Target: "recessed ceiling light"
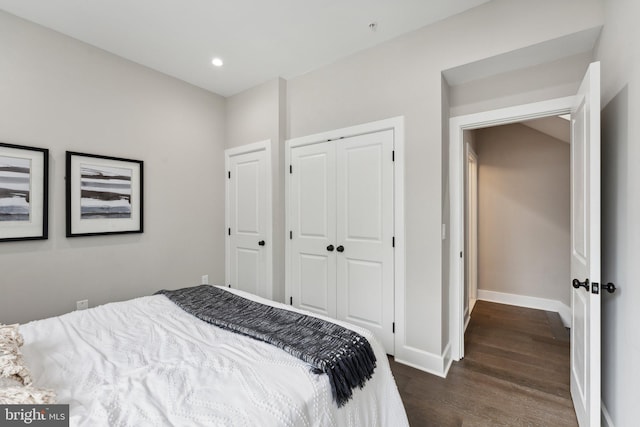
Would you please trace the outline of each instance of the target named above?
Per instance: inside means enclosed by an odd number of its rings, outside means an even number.
[[[213,65],[217,67],[221,67],[223,64],[223,60],[217,57],[215,58],[213,58],[211,62],[212,62]]]

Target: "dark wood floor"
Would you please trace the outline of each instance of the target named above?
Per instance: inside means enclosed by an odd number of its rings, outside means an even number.
[[[577,422],[569,392],[569,334],[556,313],[478,301],[465,335],[465,357],[462,361],[453,363],[446,380],[389,360],[407,412],[411,426],[577,426]]]

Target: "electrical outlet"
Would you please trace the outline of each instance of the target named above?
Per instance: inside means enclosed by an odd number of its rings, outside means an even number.
[[[86,300],[83,300],[77,301],[76,306],[77,306],[77,310],[84,310],[89,308],[88,300],[84,299]]]
[[[206,285],[210,284],[209,283],[209,276],[207,275],[203,275],[201,279],[201,284]]]

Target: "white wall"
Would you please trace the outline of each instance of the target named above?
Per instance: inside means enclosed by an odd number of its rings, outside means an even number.
[[[449,283],[450,241],[448,237],[450,230],[450,195],[449,186],[448,169],[443,167],[441,171],[442,195],[442,209],[441,214],[442,226],[446,234],[445,238],[441,240],[441,264],[442,268],[441,272],[442,276],[441,280],[442,286],[442,301],[449,301]],[[450,89],[444,77],[441,77],[441,130],[442,134],[441,138],[441,147],[442,165],[448,165],[449,161],[448,139],[449,131],[449,116],[450,104],[449,95]],[[444,351],[449,341],[449,306],[443,304],[441,317],[442,321],[442,326],[441,347]]]
[[[640,299],[640,286],[637,280],[640,275],[640,192],[640,170],[638,166],[640,159],[640,34],[637,18],[640,14],[640,3],[634,0],[605,0],[605,25],[596,54],[601,63],[602,77],[602,274],[602,283],[613,282],[620,288],[615,294],[602,293],[602,399],[612,425],[619,427],[637,425],[640,415],[637,387],[640,382],[640,335],[636,316]]]
[[[226,103],[226,148],[231,148],[260,141],[271,140],[271,154],[273,187],[272,191],[273,203],[273,291],[273,299],[284,303],[285,286],[284,223],[284,148],[286,113],[286,80],[277,78],[227,98]]]
[[[424,356],[423,360],[441,356],[448,331],[444,331],[443,310],[449,303],[442,290],[448,284],[443,273],[443,246],[440,238],[444,198],[442,177],[448,175],[442,164],[442,89],[441,72],[446,69],[600,25],[602,20],[600,1],[546,1],[496,0],[479,7],[347,58],[289,81],[287,87],[288,138],[301,136],[391,117],[404,116],[406,129],[406,314],[406,351]]]
[[[223,98],[130,62],[0,11],[0,141],[50,148],[50,228],[48,241],[0,243],[0,322],[20,322],[60,314],[75,309],[76,300],[89,299],[90,306],[150,294],[161,288],[174,288],[198,284],[202,274],[209,274],[212,283],[224,281],[224,182],[221,172],[224,168],[224,102]],[[65,150],[69,150],[143,160],[145,164],[144,234],[113,236],[65,238],[65,193],[64,188]]]
[[[478,290],[483,290],[559,301],[570,308],[570,145],[564,142],[520,124],[513,124],[475,130],[479,170],[478,184],[478,229],[479,233],[478,268]]]

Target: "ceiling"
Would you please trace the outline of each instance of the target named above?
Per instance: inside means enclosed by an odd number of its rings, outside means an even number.
[[[553,116],[520,122],[522,124],[566,143],[570,143],[571,133],[570,123],[568,115],[564,115],[562,116]]]
[[[135,62],[224,96],[229,96],[279,76],[288,79],[308,72],[338,59],[487,2],[488,0],[327,0],[320,1],[300,0],[110,0],[0,0],[0,9],[57,31]],[[224,60],[224,67],[216,68],[210,62],[214,56]],[[375,22],[377,26],[373,32],[368,25]]]

